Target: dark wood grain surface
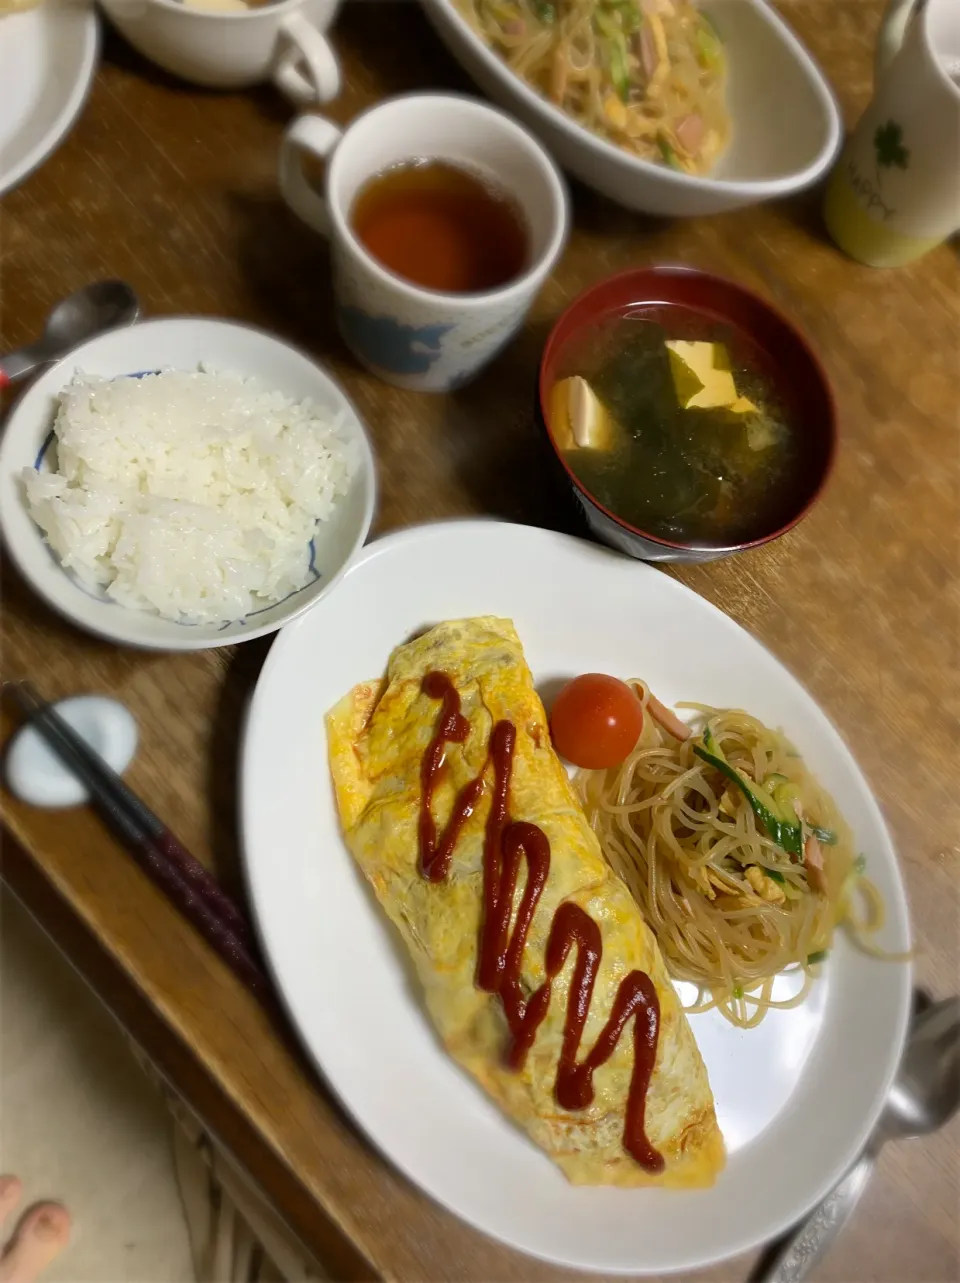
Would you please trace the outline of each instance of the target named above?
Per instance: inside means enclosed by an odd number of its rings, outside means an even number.
[[[670,571],[753,632],[806,683],[850,744],[883,806],[900,851],[918,938],[917,978],[941,996],[959,985],[958,570],[960,566],[958,276],[955,250],[946,245],[918,264],[887,272],[857,266],[831,247],[821,230],[817,193],[742,213],[679,224],[643,219],[577,188],[572,245],[517,340],[474,385],[448,398],[393,391],[356,368],[334,332],[326,247],[281,206],[275,180],[278,139],[290,111],[270,90],[223,96],[178,84],[111,39],[86,109],[63,147],[2,204],[0,283],[2,344],[13,347],[37,333],[52,302],[92,278],[121,275],[138,289],[149,314],[199,313],[239,318],[274,330],[325,360],[345,385],[368,423],[380,461],[379,533],[419,520],[475,513],[576,530],[568,499],[552,480],[529,409],[538,353],[554,316],[581,288],[618,268],[660,260],[681,261],[729,274],[770,297],[810,334],[837,390],[842,429],[838,468],[823,501],[797,530],[770,547],[710,566]],[[263,1012],[86,811],[45,814],[3,797],[4,875],[184,1095],[253,1173],[299,1235],[337,1276],[417,1280],[540,1280],[563,1273],[493,1243],[432,1204],[382,1160],[339,1109],[299,1051],[279,1012]],[[174,657],[114,649],[63,624],[6,567],[2,579],[3,676],[30,675],[50,698],[85,690],[114,692],[137,716],[143,741],[129,781],[238,895],[236,752],[244,708],[270,641]],[[833,1283],[946,1283],[959,1277],[960,1127],[890,1149],[856,1219],[818,1274]],[[412,3],[355,3],[345,7],[333,35],[345,67],[346,89],[330,113],[344,121],[377,97],[418,87],[468,87]],[[779,6],[823,64],[851,122],[867,100],[880,0],[792,0]],[[717,1281],[746,1279],[752,1261],[742,1258],[708,1272]]]

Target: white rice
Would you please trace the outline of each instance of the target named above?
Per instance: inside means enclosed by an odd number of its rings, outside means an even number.
[[[343,414],[331,414],[309,400],[298,402],[240,375],[201,370],[109,379],[79,375],[61,392],[55,424],[57,471],[22,470],[29,511],[66,570],[82,585],[125,606],[148,611],[182,623],[213,624],[234,621],[285,598],[312,580],[310,545],[317,523],[327,520],[359,468],[359,450],[344,428]]]

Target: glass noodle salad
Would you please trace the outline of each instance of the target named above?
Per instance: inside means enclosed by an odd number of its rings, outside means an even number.
[[[689,0],[455,0],[462,15],[519,76],[585,127],[636,156],[692,174],[707,173],[729,141],[730,122],[725,100],[726,56],[720,39],[710,20]]]
[[[840,927],[861,951],[893,961],[908,956],[886,953],[871,940],[884,923],[884,903],[876,886],[864,875],[865,860],[835,803],[785,737],[742,710],[680,704],[695,711],[697,722],[688,727],[641,682],[631,684],[643,708],[642,730],[633,750],[616,767],[578,772],[576,788],[608,862],[623,878],[656,936],[671,976],[697,985],[700,995],[690,1011],[717,1009],[733,1024],[747,1028],[759,1023],[769,1009],[799,1006],[816,978]],[[790,997],[774,997],[774,980],[784,972],[796,973],[795,990]]]

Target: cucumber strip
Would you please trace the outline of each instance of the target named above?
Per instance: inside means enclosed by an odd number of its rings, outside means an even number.
[[[828,845],[835,845],[838,841],[838,836],[835,831],[811,824],[808,824],[809,831],[822,843]]]
[[[767,832],[771,839],[787,853],[794,856],[799,860],[803,860],[803,834],[799,821],[791,823],[782,819],[774,810],[774,800],[767,795],[762,798],[760,788],[748,780],[735,768],[728,763],[715,741],[709,727],[705,727],[702,735],[703,745],[694,746],[694,753],[716,769],[740,788],[747,799],[757,819]]]
[[[668,166],[674,169],[682,171],[683,168],[675,151],[663,135],[659,134],[657,138],[657,144],[664,160]]]

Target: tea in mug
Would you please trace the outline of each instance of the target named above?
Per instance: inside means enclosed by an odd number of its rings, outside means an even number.
[[[420,159],[386,169],[368,181],[360,190],[349,213],[352,230],[366,250],[389,271],[424,289],[446,293],[464,294],[494,291],[520,276],[529,264],[529,234],[524,214],[510,194],[482,175],[441,160]]]

